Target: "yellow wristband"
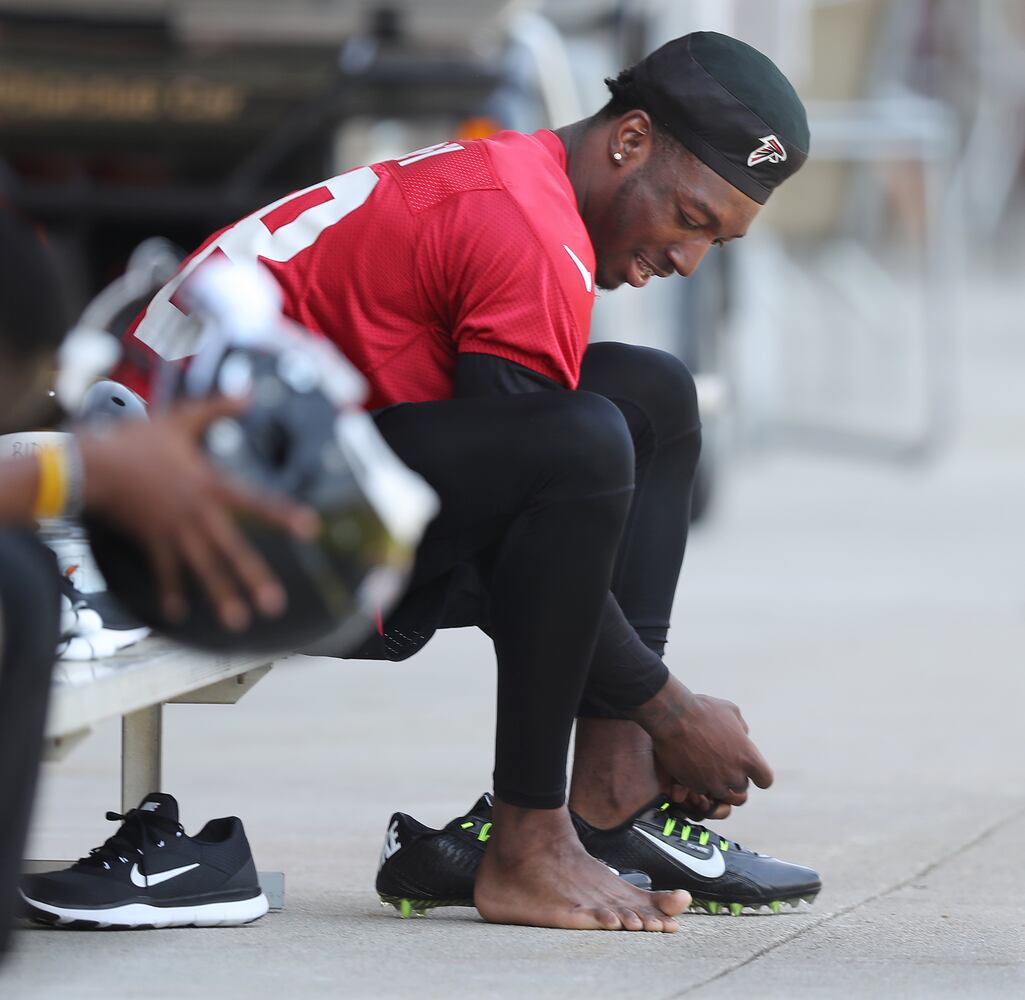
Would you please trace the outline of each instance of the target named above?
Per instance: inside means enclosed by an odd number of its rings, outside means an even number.
[[[60,516],[64,511],[67,499],[68,482],[67,467],[67,457],[63,447],[43,447],[37,455],[39,479],[37,494],[33,514],[38,518],[52,518]]]

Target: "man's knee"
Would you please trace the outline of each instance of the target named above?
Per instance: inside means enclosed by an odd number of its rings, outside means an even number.
[[[585,355],[581,387],[638,408],[644,412],[658,442],[672,441],[684,435],[700,436],[700,419],[695,381],[687,366],[677,357],[667,352],[651,348],[617,343],[601,343],[590,346]]]
[[[632,436],[621,411],[604,396],[589,392],[557,393],[558,406],[553,418],[551,432],[544,441],[538,442],[551,464],[555,482],[581,496],[611,493],[632,489],[635,463]]]

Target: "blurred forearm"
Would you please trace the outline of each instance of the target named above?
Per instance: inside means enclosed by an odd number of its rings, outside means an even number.
[[[0,524],[9,523],[23,523],[31,521],[39,487],[39,466],[35,458],[20,458],[18,459],[0,461]]]

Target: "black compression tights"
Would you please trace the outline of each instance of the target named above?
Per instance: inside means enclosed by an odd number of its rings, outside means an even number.
[[[399,405],[377,415],[378,428],[398,455],[432,484],[441,497],[442,510],[421,542],[408,595],[385,622],[384,633],[350,656],[403,659],[420,649],[436,628],[478,624],[494,641],[498,664],[495,791],[505,802],[531,808],[555,808],[565,801],[567,743],[576,714],[616,716],[650,698],[667,680],[661,656],[685,543],[691,487],[700,439],[694,384],[684,365],[663,352],[616,344],[598,344],[587,349],[578,392],[552,391]]]
[[[0,526],[0,961],[7,946],[12,914],[16,904],[16,892],[42,748],[43,730],[52,669],[59,635],[58,568],[53,556],[28,530]]]
[[[666,643],[673,601],[683,559],[690,517],[692,491],[701,445],[700,421],[694,380],[683,363],[674,357],[658,350],[610,343],[593,345],[585,354],[580,385],[611,400],[622,412],[631,434],[635,452],[635,489],[615,567],[611,589],[600,626],[599,639],[579,715],[622,718],[624,709],[635,707],[656,692],[642,683],[631,683],[631,676],[656,676],[640,644],[662,657]]]

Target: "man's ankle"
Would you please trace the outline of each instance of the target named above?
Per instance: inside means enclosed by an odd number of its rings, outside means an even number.
[[[569,803],[570,809],[591,825],[601,828],[610,828],[625,822],[659,794],[662,788],[656,769],[650,738],[639,726],[626,720],[580,719],[578,723],[572,782]]]
[[[659,793],[657,788],[643,798],[636,795],[624,796],[607,795],[603,797],[579,797],[570,799],[570,810],[592,827],[600,829],[609,829],[619,826],[635,815]]]
[[[565,806],[555,809],[533,809],[514,806],[496,797],[492,814],[493,824],[490,833],[486,855],[504,864],[530,854],[540,848],[548,849],[564,838],[578,839]]]

